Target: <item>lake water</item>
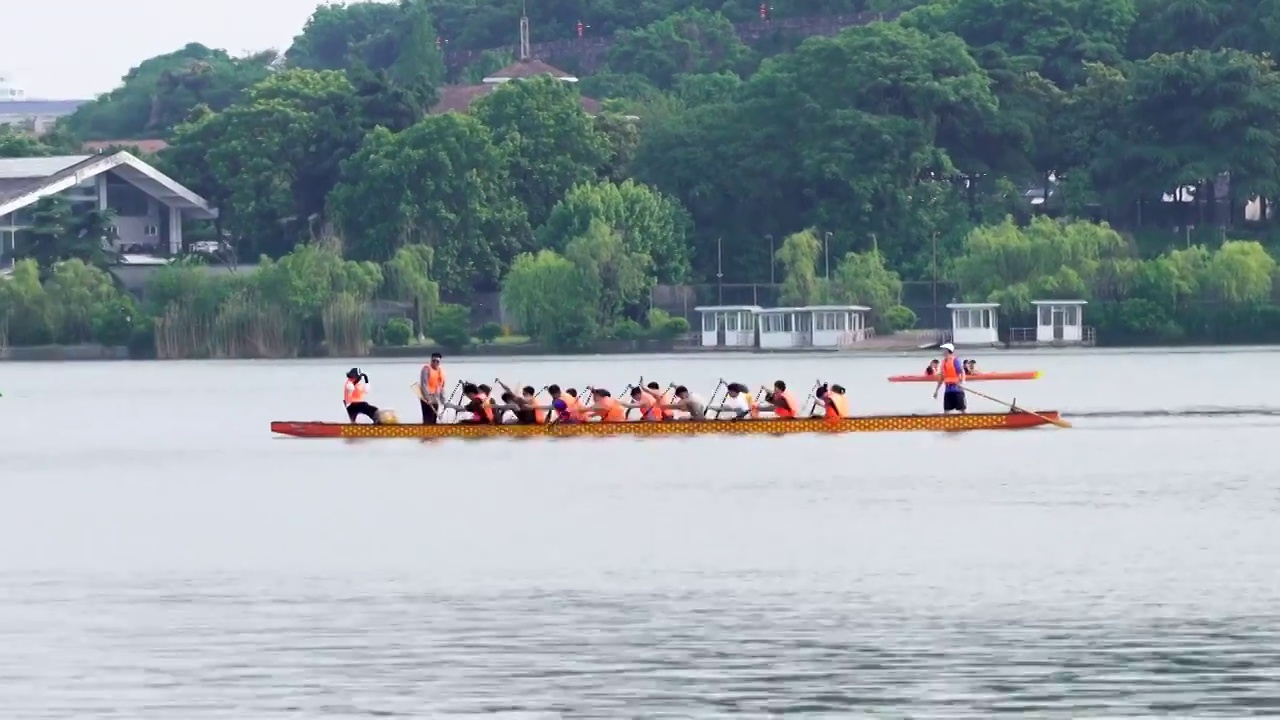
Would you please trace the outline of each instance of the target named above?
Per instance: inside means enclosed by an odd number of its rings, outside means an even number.
[[[1076,428],[969,434],[882,433],[841,436],[642,438],[460,442],[302,440],[270,437],[270,420],[341,419],[339,386],[351,362],[0,364],[0,718],[226,719],[408,717],[992,717],[1244,716],[1280,714],[1280,481],[1274,445],[1280,438],[1276,351],[1208,353],[988,353],[979,358],[982,370],[1044,370],[1036,382],[984,383],[983,391],[1030,407],[1062,410]],[[450,379],[620,387],[639,378],[683,382],[706,395],[721,377],[754,385],[782,377],[802,394],[818,376],[847,385],[855,412],[930,412],[932,386],[889,384],[886,375],[919,371],[926,356],[900,357],[625,357],[451,362]],[[413,419],[415,363],[369,363],[373,402]]]

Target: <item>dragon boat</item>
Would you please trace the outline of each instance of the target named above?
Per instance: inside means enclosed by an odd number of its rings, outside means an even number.
[[[819,418],[781,419],[777,418],[684,420],[657,422],[599,422],[527,425],[507,424],[359,424],[306,421],[272,421],[270,430],[276,434],[304,438],[390,439],[553,437],[626,436],[664,437],[707,435],[773,435],[911,431],[949,432],[1028,429],[1051,424],[1064,424],[1057,411],[1016,411],[993,413],[864,416],[830,420]]]

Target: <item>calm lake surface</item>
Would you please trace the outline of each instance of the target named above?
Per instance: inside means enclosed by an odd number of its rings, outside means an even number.
[[[71,364],[0,364],[0,718],[226,719],[407,717],[602,718],[713,717],[1236,717],[1280,714],[1280,382],[1280,352],[980,354],[980,370],[1044,370],[1036,382],[983,383],[982,391],[1030,407],[1062,410],[1076,428],[946,435],[915,433],[767,438],[704,437],[450,442],[305,440],[270,437],[270,420],[343,419],[339,387],[352,361]],[[783,378],[802,395],[818,376],[847,385],[856,413],[931,412],[931,386],[889,384],[886,375],[920,371],[927,355],[897,357],[625,357],[451,362],[449,379],[622,388],[639,377],[684,383],[707,395],[720,377],[755,385]],[[409,390],[419,363],[368,361],[372,401],[412,421],[418,412]],[[972,410],[995,407],[971,397]]]

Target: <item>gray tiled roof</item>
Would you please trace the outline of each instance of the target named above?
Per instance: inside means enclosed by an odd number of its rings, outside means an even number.
[[[23,117],[38,116],[62,116],[72,114],[80,106],[90,101],[84,100],[11,100],[9,101],[0,101],[0,116],[19,116]]]

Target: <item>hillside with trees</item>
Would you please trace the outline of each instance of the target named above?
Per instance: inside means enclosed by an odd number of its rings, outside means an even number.
[[[497,291],[526,332],[555,347],[583,347],[600,338],[678,332],[681,324],[650,312],[650,289],[659,284],[761,283],[789,302],[854,301],[875,306],[877,328],[894,331],[918,323],[903,301],[904,284],[942,285],[945,298],[1000,301],[1008,314],[1028,313],[1031,298],[1053,295],[1087,298],[1104,342],[1280,341],[1272,204],[1280,192],[1280,74],[1274,65],[1276,8],[1231,0],[942,0],[882,3],[836,0],[764,8],[771,18],[886,11],[893,17],[822,37],[744,41],[732,23],[759,19],[759,3],[554,3],[529,6],[531,24],[540,39],[574,39],[580,21],[594,33],[614,33],[603,67],[575,84],[544,77],[505,83],[460,112],[430,112],[456,85],[470,85],[510,63],[520,9],[510,3],[403,0],[320,7],[285,52],[236,57],[195,44],[140,64],[113,90],[71,117],[50,141],[158,137],[170,143],[153,161],[223,210],[216,229],[247,263],[264,256],[294,274],[289,292],[273,287],[200,289],[139,314],[154,325],[175,307],[201,306],[205,321],[230,327],[247,300],[278,314],[286,355],[301,338],[318,343],[367,298],[412,298],[421,310],[413,331],[424,334],[439,308]],[[0,155],[48,153],[52,146],[0,135]],[[11,339],[17,319],[41,315],[20,300],[0,298],[8,306]],[[472,66],[451,71],[446,52],[478,51]],[[286,299],[300,284],[324,289],[323,299]],[[583,95],[604,103],[594,115],[583,108]],[[46,336],[62,315],[49,309]]]

